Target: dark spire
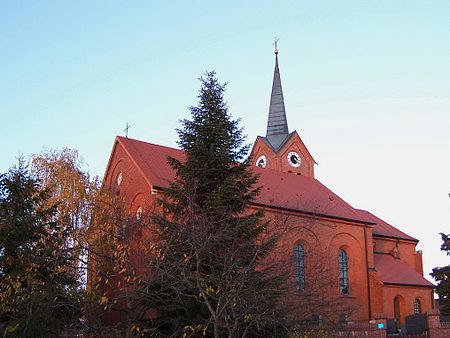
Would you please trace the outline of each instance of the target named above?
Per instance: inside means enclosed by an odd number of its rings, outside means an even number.
[[[286,115],[284,101],[280,76],[278,64],[278,50],[275,43],[275,65],[272,89],[271,97],[270,101],[268,121],[267,126],[266,137],[277,152],[279,147],[284,140],[289,134]]]

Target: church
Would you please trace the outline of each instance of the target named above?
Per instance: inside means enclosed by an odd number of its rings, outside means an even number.
[[[314,172],[315,160],[297,132],[289,131],[278,62],[278,51],[275,49],[275,63],[266,134],[256,138],[250,153],[251,170],[260,175],[259,184],[262,188],[251,207],[264,209],[267,218],[284,226],[287,230],[276,249],[286,257],[283,266],[288,270],[290,287],[284,301],[297,309],[291,315],[298,320],[326,320],[333,317],[341,321],[367,321],[385,318],[399,328],[404,325],[406,316],[431,311],[434,306],[433,285],[423,277],[422,252],[416,250],[418,239],[412,237],[367,211],[354,208],[316,179]],[[118,136],[115,140],[104,177],[103,187],[118,195],[124,200],[130,214],[138,217],[172,181],[175,174],[167,162],[167,156],[182,160],[184,156],[182,150]]]

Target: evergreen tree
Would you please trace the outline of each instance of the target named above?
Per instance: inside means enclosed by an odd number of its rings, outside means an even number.
[[[29,337],[49,337],[55,335],[66,327],[71,320],[78,317],[77,296],[77,280],[71,268],[73,260],[70,254],[64,247],[66,233],[54,219],[56,205],[47,206],[46,202],[49,197],[49,192],[42,189],[37,181],[29,176],[27,168],[21,159],[17,168],[13,168],[5,174],[0,175],[0,330],[6,336]]]
[[[431,276],[435,278],[439,282],[437,286],[436,291],[439,296],[439,303],[441,310],[441,314],[445,315],[450,316],[450,265],[446,265],[448,266],[434,268]],[[450,255],[450,234],[441,233],[443,243],[441,246],[441,250],[446,252],[449,257]]]
[[[248,149],[244,144],[243,133],[236,120],[232,120],[223,97],[225,86],[219,83],[214,72],[208,72],[201,82],[198,106],[190,108],[192,119],[182,121],[183,128],[178,130],[180,148],[185,151],[186,157],[182,162],[170,157],[169,163],[176,172],[176,178],[165,191],[161,204],[161,213],[153,217],[154,233],[148,280],[141,281],[137,293],[142,315],[136,329],[153,336],[180,336],[243,337],[282,336],[287,334],[275,302],[282,292],[283,276],[277,275],[269,258],[278,238],[269,232],[268,224],[262,220],[263,213],[249,208],[249,204],[258,193],[257,178],[250,170],[245,159]]]

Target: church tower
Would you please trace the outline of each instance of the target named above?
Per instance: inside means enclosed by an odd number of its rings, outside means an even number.
[[[314,164],[316,163],[296,131],[289,133],[286,112],[278,62],[278,49],[275,47],[275,64],[271,96],[270,100],[267,124],[266,137],[258,136],[251,151],[251,158],[252,164],[257,166],[314,178]]]

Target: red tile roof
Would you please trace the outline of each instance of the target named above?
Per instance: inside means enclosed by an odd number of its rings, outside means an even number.
[[[339,218],[372,224],[370,220],[368,220],[360,213],[316,179],[310,178],[292,173],[282,172],[266,168],[253,167],[253,171],[261,176],[257,185],[263,186],[261,192],[254,202],[260,204],[271,207],[284,208],[307,213]]]
[[[376,273],[377,278],[381,281],[386,284],[411,285],[417,286],[434,287],[434,285],[414,270],[414,269],[404,262],[400,260],[395,258],[388,254],[374,254],[374,258]]]
[[[368,224],[375,224],[373,234],[377,235],[418,241],[412,237],[407,235],[367,211],[355,209],[317,180],[292,173],[282,172],[266,168],[252,167],[253,171],[260,175],[259,184],[262,188],[260,195],[255,199],[254,203],[268,207],[282,208],[305,213],[356,221]],[[150,184],[155,187],[164,188],[175,178],[175,173],[166,161],[168,156],[181,160],[185,159],[184,151],[173,148],[122,137],[116,139],[135,162],[137,166]]]
[[[184,152],[178,149],[149,143],[119,136],[116,139],[124,148],[136,165],[141,171],[150,184],[156,187],[162,188],[167,187],[169,183],[175,178],[175,173],[168,163],[166,158],[172,157],[182,161],[185,157]]]
[[[378,236],[395,238],[413,241],[418,242],[416,238],[410,236],[401,231],[369,212],[364,210],[357,210],[364,215],[364,218],[369,220],[376,224],[373,229],[373,235]]]

